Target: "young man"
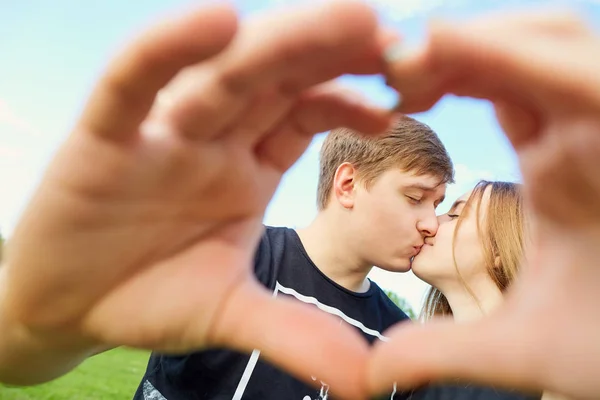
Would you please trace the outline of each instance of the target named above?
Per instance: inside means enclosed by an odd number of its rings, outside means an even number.
[[[378,285],[366,278],[373,266],[404,273],[410,269],[411,260],[419,251],[425,237],[435,235],[438,225],[435,209],[444,198],[446,184],[453,181],[453,165],[444,147],[434,132],[426,125],[408,117],[400,117],[389,132],[378,138],[369,138],[346,129],[334,129],[326,138],[322,147],[318,191],[318,215],[308,227],[297,231],[286,228],[267,227],[255,255],[254,274],[275,296],[288,296],[298,301],[313,305],[339,319],[340,323],[353,325],[370,343],[384,339],[382,332],[396,323],[409,318],[392,303]],[[201,399],[325,399],[329,395],[327,383],[321,381],[321,389],[310,387],[262,360],[258,349],[249,355],[223,350],[202,352],[181,356],[152,355],[145,375],[135,396],[135,400],[194,398]],[[319,326],[313,326],[314,334],[319,335]]]

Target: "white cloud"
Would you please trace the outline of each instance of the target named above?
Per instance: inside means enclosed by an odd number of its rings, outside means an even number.
[[[2,188],[2,194],[0,198],[0,233],[6,237],[10,234],[26,202],[42,173],[43,164],[39,160],[38,155],[35,149],[35,144],[41,136],[40,131],[26,118],[11,107],[7,102],[0,99],[0,184]]]
[[[395,20],[397,21],[407,19],[415,16],[424,14],[441,7],[455,7],[466,3],[466,0],[392,0],[367,0],[367,3],[370,4],[379,11],[383,13],[391,20]]]
[[[372,5],[379,13],[391,21],[397,22],[420,16],[427,16],[432,14],[445,15],[444,12],[454,9],[461,9],[467,11],[471,8],[478,7],[493,9],[541,5],[542,6],[562,6],[572,7],[577,3],[599,4],[600,0],[492,0],[386,0],[363,0],[368,4]],[[306,3],[310,1],[308,0],[266,0],[266,6],[277,6]],[[320,0],[310,0],[316,2]]]
[[[457,6],[465,3],[467,0],[365,0],[365,3],[369,4],[375,8],[380,12],[384,13],[387,17],[393,20],[400,20],[412,17],[433,10],[442,6],[446,7],[451,6]],[[273,6],[278,6],[305,3],[309,1],[303,0],[269,0],[266,4]],[[315,2],[319,0],[311,0]],[[320,0],[322,2],[327,0]]]
[[[0,126],[5,126],[10,127],[17,131],[21,134],[25,134],[30,135],[34,137],[40,137],[41,135],[39,131],[30,123],[26,119],[19,115],[16,111],[11,108],[7,102],[0,99]]]
[[[11,233],[36,183],[38,182],[41,171],[37,168],[32,168],[33,163],[25,150],[20,148],[4,146],[0,146],[0,184],[2,188],[2,194],[0,197],[0,232],[5,237]]]

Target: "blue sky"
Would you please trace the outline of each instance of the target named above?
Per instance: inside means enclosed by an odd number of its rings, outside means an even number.
[[[147,0],[143,2],[127,2],[112,0],[92,3],[73,0],[61,0],[54,2],[35,0],[14,1],[0,0],[0,152],[0,179],[3,188],[0,197],[0,229],[4,235],[9,235],[25,203],[41,177],[44,167],[66,134],[80,110],[88,92],[110,56],[134,33],[151,20],[201,1],[165,0]],[[449,150],[457,169],[457,183],[449,188],[447,197],[451,200],[466,191],[478,178],[518,180],[519,174],[514,155],[498,127],[489,104],[468,99],[446,98],[430,111],[416,116],[436,130]],[[427,19],[433,16],[462,17],[501,7],[547,3],[550,1],[512,0],[443,1],[439,0],[371,0],[384,22],[398,29],[410,41],[417,41],[422,37]],[[267,224],[297,227],[307,225],[315,214],[315,196],[318,166],[318,150],[323,137],[319,135],[302,158],[287,174],[269,207],[265,220]],[[416,308],[420,303],[425,286],[411,274],[390,274],[375,270],[370,276],[382,286],[394,290],[409,300]],[[342,80],[379,104],[392,105],[396,95],[385,87],[378,77],[343,77]],[[236,4],[243,15],[280,4],[300,2],[289,0],[236,0]],[[584,14],[596,27],[600,26],[600,0],[583,2],[571,1],[569,5]]]

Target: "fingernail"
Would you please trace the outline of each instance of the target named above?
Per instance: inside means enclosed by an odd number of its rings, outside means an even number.
[[[383,55],[384,59],[389,63],[394,62],[402,58],[403,57],[404,49],[404,45],[398,42],[391,45],[384,50]]]
[[[157,103],[167,107],[171,106],[173,102],[173,99],[171,95],[164,89],[162,89],[157,93],[156,100]]]
[[[171,136],[175,135],[175,129],[171,126],[165,123],[157,122],[145,121],[140,127],[140,131],[141,135],[147,138],[152,139],[160,139]]]
[[[394,63],[409,58],[415,54],[416,54],[419,49],[419,47],[415,45],[410,45],[406,43],[399,42],[393,44],[385,49],[383,53],[383,56],[386,62],[390,63]]]

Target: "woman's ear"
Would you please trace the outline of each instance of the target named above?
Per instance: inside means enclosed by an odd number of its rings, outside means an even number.
[[[501,268],[502,264],[501,261],[500,256],[496,255],[494,259],[494,267],[498,269]]]

